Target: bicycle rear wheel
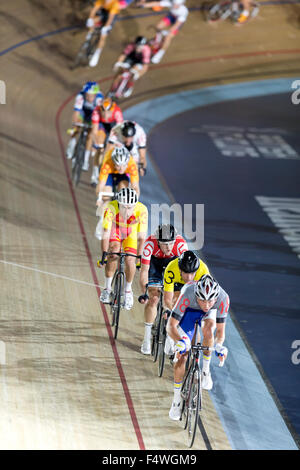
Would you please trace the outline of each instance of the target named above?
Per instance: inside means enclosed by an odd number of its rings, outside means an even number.
[[[201,382],[201,378],[200,369],[196,367],[193,372],[190,388],[189,400],[187,404],[188,414],[187,426],[188,436],[188,444],[190,448],[193,446],[195,438],[198,422],[199,416],[199,412],[201,408],[202,396]]]

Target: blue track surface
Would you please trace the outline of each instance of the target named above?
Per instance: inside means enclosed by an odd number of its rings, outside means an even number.
[[[138,105],[127,111],[127,117],[135,118],[150,131],[149,150],[154,163],[171,193],[170,197],[164,190],[164,184],[158,186],[154,166],[150,165],[150,185],[143,185],[144,201],[153,203],[152,184],[156,184],[158,202],[170,202],[172,198],[181,203],[205,203],[205,236],[204,257],[221,284],[231,295],[232,309],[251,347],[263,368],[264,373],[276,392],[288,418],[296,430],[300,432],[299,392],[300,388],[300,365],[293,365],[291,344],[300,337],[300,318],[297,300],[299,289],[300,260],[280,234],[255,196],[300,198],[300,139],[297,131],[300,107],[291,104],[291,79],[218,87],[172,95]],[[226,367],[222,370],[214,368],[215,387],[212,396],[233,447],[237,449],[276,449],[297,448],[256,366],[232,321],[227,326],[227,341],[231,354]],[[246,156],[231,156],[243,152]],[[186,111],[170,118],[181,110]]]

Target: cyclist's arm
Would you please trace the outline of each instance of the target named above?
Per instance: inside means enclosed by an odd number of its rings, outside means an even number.
[[[72,119],[72,123],[75,123],[80,122],[80,112],[76,110],[73,112]]]
[[[179,323],[179,321],[173,317],[171,315],[168,320],[167,326],[166,329],[169,336],[176,342],[180,340],[181,338],[181,337],[178,331],[177,327]]]
[[[97,3],[97,1],[91,10],[89,16],[89,18],[94,19],[96,18],[96,14],[100,7],[99,6]]]
[[[148,281],[148,277],[149,269],[150,265],[141,263],[140,278],[140,286],[142,294],[144,294],[146,289],[146,285]]]
[[[174,295],[173,291],[164,291],[163,296],[163,302],[164,308],[171,310],[172,310],[173,304],[173,295]]]
[[[109,12],[108,18],[106,24],[105,22],[105,27],[109,27],[111,26],[116,15],[117,14],[113,11],[111,12]]]
[[[138,149],[140,158],[140,163],[144,169],[145,168],[147,167],[146,152],[146,148],[140,148]]]
[[[219,343],[219,344],[223,345],[223,344],[225,340],[225,327],[226,323],[224,322],[222,323],[217,323],[216,326],[215,339],[215,343]]]
[[[160,1],[152,1],[154,2],[141,3],[141,6],[144,8],[149,8],[156,7],[160,6]]]
[[[110,229],[103,229],[102,234],[101,245],[102,253],[104,252],[108,252],[109,247]]]

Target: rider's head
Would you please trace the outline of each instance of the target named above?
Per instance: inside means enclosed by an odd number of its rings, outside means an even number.
[[[100,91],[99,85],[95,82],[89,81],[88,83],[87,81],[83,88],[83,93],[85,94],[85,98],[89,101],[92,102],[95,98],[95,97]]]
[[[136,132],[136,128],[134,122],[130,121],[124,121],[122,125],[121,126],[121,132],[123,137],[126,144],[127,145],[129,145],[132,141]]]
[[[124,146],[119,146],[121,147],[115,147],[112,152],[111,157],[116,169],[120,174],[124,174],[126,170],[129,161],[130,155],[128,151]]]
[[[189,250],[184,252],[180,255],[180,256],[178,260],[178,266],[181,272],[181,276],[185,283],[193,280],[198,269],[200,265],[200,261],[197,255],[193,251]]]
[[[118,192],[117,196],[117,200],[119,204],[119,207],[122,217],[127,219],[131,216],[138,201],[138,197],[137,193],[133,188],[125,187]]]
[[[107,111],[111,110],[114,104],[111,98],[109,97],[107,97],[102,101],[101,106],[101,107],[103,111]]]
[[[143,46],[147,44],[147,38],[143,36],[137,36],[135,40],[136,49],[137,48],[142,48]]]
[[[220,291],[220,287],[217,281],[211,276],[211,275],[207,274],[202,276],[200,280],[195,284],[195,294],[197,298],[197,301],[202,310],[206,312],[214,305],[219,295]]]
[[[162,250],[164,254],[169,255],[171,254],[176,238],[177,234],[177,232],[174,226],[170,224],[160,224],[156,230],[154,235],[158,242],[160,247]]]
[[[177,8],[184,4],[185,2],[185,0],[173,0],[172,2],[172,6],[176,8]]]

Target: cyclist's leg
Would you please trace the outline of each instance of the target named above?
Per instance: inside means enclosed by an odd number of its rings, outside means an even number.
[[[157,306],[159,301],[160,295],[160,289],[153,287],[149,286],[148,291],[149,299],[145,306],[144,313],[144,337],[143,342],[141,348],[141,352],[144,354],[151,354],[151,335],[152,327],[156,317],[157,311]],[[154,281],[149,278],[149,284]]]
[[[103,21],[103,25],[98,45],[89,63],[90,67],[95,67],[98,63],[100,56],[105,45],[108,33],[111,31],[113,23],[115,19],[115,14],[110,13],[103,9],[105,13],[103,13],[104,17]],[[105,18],[105,17],[107,13],[107,18]]]
[[[92,143],[92,134],[90,129],[87,139],[84,157],[84,161],[82,169],[85,171],[88,171],[89,167],[89,161],[91,153]],[[91,124],[91,122],[88,123]]]
[[[207,318],[203,320],[204,326],[202,327],[203,341],[203,346],[213,347],[214,343],[214,333],[216,326],[216,322],[215,318],[211,318],[207,317]],[[210,369],[211,355],[211,351],[203,351],[203,389],[210,390],[212,389],[213,383],[211,378]]]
[[[249,18],[251,7],[251,0],[241,0],[241,2],[243,9],[239,16],[237,20],[238,23],[241,24],[245,23]]]
[[[125,258],[125,275],[126,279],[125,290],[125,309],[131,309],[133,305],[133,299],[132,284],[136,270],[136,258],[130,256]],[[123,249],[125,253],[130,253],[136,255],[137,253],[137,235],[134,230],[132,234],[131,232],[126,238],[123,238],[122,245]]]

